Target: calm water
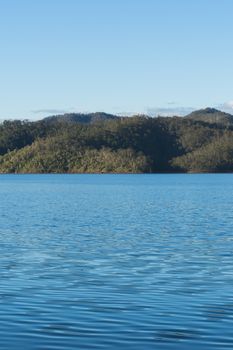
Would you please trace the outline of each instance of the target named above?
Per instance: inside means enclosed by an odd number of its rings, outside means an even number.
[[[133,349],[233,349],[233,175],[18,175],[0,176],[0,349],[8,349]]]

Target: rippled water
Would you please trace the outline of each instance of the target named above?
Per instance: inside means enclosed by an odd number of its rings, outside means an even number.
[[[7,349],[167,349],[233,349],[233,175],[18,175],[0,176],[0,349]]]

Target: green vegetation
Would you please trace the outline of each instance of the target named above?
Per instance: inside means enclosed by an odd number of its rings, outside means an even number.
[[[124,117],[118,117],[103,113],[95,113],[86,115],[80,114],[74,114],[50,117],[38,122],[20,121],[4,121],[0,126],[0,173],[127,173],[180,172],[233,172],[233,116],[211,109],[197,111],[186,117],[159,118],[151,118],[146,116]]]
[[[213,108],[207,108],[201,110],[195,111],[189,114],[189,115],[185,117],[188,118],[198,121],[202,121],[206,122],[213,123],[228,125],[232,125],[233,121],[232,115],[231,114],[222,112]]]

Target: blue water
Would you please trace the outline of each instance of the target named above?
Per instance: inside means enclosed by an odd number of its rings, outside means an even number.
[[[10,349],[133,349],[233,349],[233,175],[217,175],[0,175],[0,349]]]

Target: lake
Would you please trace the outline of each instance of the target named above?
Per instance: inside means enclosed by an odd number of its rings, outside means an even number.
[[[174,175],[161,175],[0,175],[0,349],[114,349],[154,349],[233,349],[233,175],[212,174]]]

